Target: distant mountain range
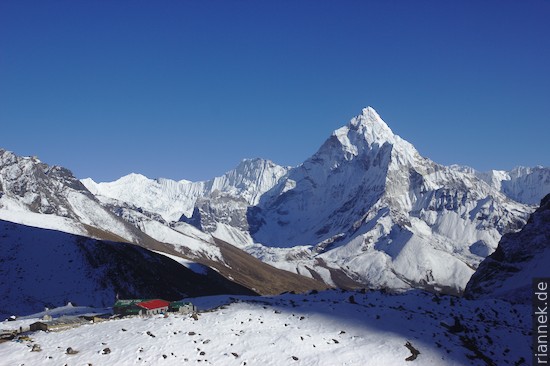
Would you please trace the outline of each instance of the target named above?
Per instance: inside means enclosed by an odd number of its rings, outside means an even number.
[[[457,294],[462,293],[468,281],[482,260],[494,252],[501,236],[519,231],[545,194],[550,193],[550,168],[537,167],[481,173],[467,167],[440,165],[420,155],[412,145],[395,134],[370,106],[331,135],[314,155],[296,167],[284,167],[263,159],[243,160],[237,168],[209,181],[197,182],[150,179],[138,174],[131,174],[113,182],[97,183],[90,179],[77,180],[68,169],[44,164],[35,158],[20,157],[0,149],[0,220],[111,242],[125,242],[170,255],[172,259],[185,258],[188,268],[195,263],[212,268],[227,279],[236,283],[223,285],[233,290],[266,293],[336,286],[347,288],[360,287],[401,289],[420,288]],[[16,236],[6,234],[0,241],[2,248],[10,247],[10,255],[4,254],[3,261],[23,261],[29,252],[17,252]],[[76,248],[73,238],[67,240],[67,245]],[[25,226],[17,226],[18,233]],[[32,245],[41,245],[38,239]]]
[[[510,171],[494,170],[486,172],[479,172],[472,168],[463,166],[453,165],[452,168],[475,175],[513,200],[530,205],[538,205],[543,197],[550,192],[550,169],[540,166],[532,167],[516,167]]]
[[[550,168],[519,168],[509,172],[479,173],[470,168],[454,166],[445,167],[421,156],[412,145],[395,134],[372,108],[365,108],[362,113],[334,132],[315,154],[297,167],[283,167],[262,159],[245,160],[236,169],[207,182],[172,181],[164,179],[152,180],[139,175],[130,175],[110,183],[96,183],[88,178],[82,183],[103,203],[152,236],[145,222],[151,220],[173,227],[180,227],[185,223],[245,250],[273,266],[321,280],[330,285],[402,288],[419,287],[460,293],[482,259],[494,251],[501,236],[520,229],[534,208],[533,204],[550,190]]]

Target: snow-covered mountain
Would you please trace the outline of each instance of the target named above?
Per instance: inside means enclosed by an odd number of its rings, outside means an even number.
[[[273,266],[325,281],[329,285],[348,287],[360,286],[400,288],[421,287],[460,293],[481,260],[494,251],[501,236],[522,227],[533,207],[517,201],[506,195],[512,192],[520,196],[536,196],[547,188],[537,186],[537,169],[519,172],[515,175],[516,189],[502,189],[472,170],[442,166],[420,155],[414,147],[393,132],[373,108],[368,107],[346,125],[336,130],[314,155],[296,168],[285,168],[263,160],[246,161],[223,176],[206,182],[151,180],[141,176],[131,175],[111,183],[96,183],[88,179],[83,184],[114,212],[126,210],[122,217],[135,222],[136,211],[158,225],[174,228],[186,223],[245,250]],[[139,227],[153,237],[154,233]]]
[[[517,167],[509,171],[497,170],[493,170],[486,172],[481,172],[469,167],[454,165],[453,168],[464,172],[472,173],[506,195],[515,201],[531,205],[537,205],[544,196],[550,192],[550,168],[540,166],[532,167]]]
[[[149,363],[177,364],[192,362],[230,365],[298,363],[321,365],[348,364],[375,365],[404,365],[413,360],[423,365],[519,365],[527,363],[531,352],[530,304],[511,304],[518,294],[524,296],[523,286],[548,263],[550,194],[521,232],[505,235],[492,259],[499,261],[484,261],[468,286],[468,292],[478,273],[481,277],[481,286],[476,285],[473,300],[415,290],[397,294],[380,291],[315,291],[305,294],[287,294],[271,297],[243,296],[214,296],[190,299],[199,309],[199,314],[193,317],[177,314],[158,315],[150,318],[133,317],[90,324],[59,332],[35,332],[30,335],[2,345],[0,355],[6,364],[41,364],[43,360],[89,364],[122,365]],[[95,284],[82,274],[96,276],[98,271],[87,273],[82,259],[91,247],[106,245],[103,255],[93,261],[108,273],[114,271],[118,274],[122,265],[126,275],[140,277],[139,273],[126,273],[127,266],[139,267],[139,263],[117,263],[112,254],[140,249],[146,257],[148,252],[134,246],[116,248],[121,244],[96,242],[80,237],[80,253],[67,254],[67,246],[60,244],[56,232],[34,234],[41,242],[25,245],[33,235],[26,230],[21,241],[3,253],[2,264],[7,260],[9,269],[1,275],[15,276],[31,275],[25,286],[39,287],[42,283],[61,282],[66,286],[56,286],[52,290],[71,289],[55,295],[45,285],[43,297],[56,295],[71,300],[83,298],[91,303],[102,305],[109,302],[88,298]],[[45,313],[41,313],[0,324],[6,332],[29,326]],[[70,267],[75,278],[60,275],[48,278],[39,275],[41,267],[58,266]],[[109,309],[76,308],[71,305],[49,311],[54,317],[67,313],[103,313]],[[13,259],[14,253],[30,251],[36,260],[33,265]],[[111,297],[114,276],[104,276],[106,298]],[[0,224],[0,233],[16,236],[19,231],[8,223],[5,228]],[[44,252],[57,251],[53,264],[43,260]],[[166,274],[174,271],[163,263],[158,269]],[[20,293],[7,285],[8,297]],[[504,260],[493,258],[501,250]],[[44,240],[44,236],[53,236],[53,240]],[[67,352],[68,347],[77,352]]]
[[[94,236],[93,228],[99,229],[114,238],[134,243],[138,241],[138,235],[132,227],[112,213],[104,208],[100,203],[69,170],[58,166],[50,166],[33,157],[19,157],[11,152],[0,149],[0,219],[17,222],[22,224],[50,229],[56,229],[79,235]]]
[[[100,283],[107,283],[116,271],[106,272],[87,261],[79,270],[72,265],[63,265],[65,260],[78,265],[83,264],[82,255],[81,237],[131,244],[171,256],[178,260],[212,268],[216,271],[207,270],[215,277],[219,277],[217,286],[213,281],[210,288],[228,288],[227,283],[238,282],[234,286],[242,292],[246,291],[272,294],[290,290],[302,291],[314,288],[321,289],[326,287],[323,283],[269,266],[237,248],[229,245],[184,222],[175,222],[170,225],[158,213],[152,213],[128,203],[107,199],[99,200],[67,169],[42,163],[36,158],[20,157],[8,151],[0,150],[0,219],[14,224],[18,235],[6,228],[6,234],[0,237],[0,249],[11,254],[4,260],[16,262],[2,263],[2,269],[15,268],[21,273],[6,284],[17,297],[5,297],[5,301],[23,309],[39,301],[50,299],[63,300],[58,296],[44,296],[44,291],[62,294],[75,292],[75,286],[65,286],[63,281],[43,289],[32,286],[33,279],[42,278],[67,277],[70,272],[91,273],[93,268],[100,273],[86,277],[75,275],[78,281],[82,280],[87,290]],[[257,192],[245,185],[250,163],[261,169],[263,162],[250,161],[242,164],[242,176],[237,177],[229,175],[224,179],[216,179],[210,186],[213,193],[217,192],[216,187],[229,187],[253,201]],[[45,248],[52,247],[64,256],[52,258],[49,262],[56,263],[29,274],[27,270],[36,266],[37,257],[33,253],[32,246],[41,247],[36,251],[42,255]],[[159,267],[154,258],[159,255],[153,253],[135,261],[142,267]],[[101,255],[101,249],[111,244],[89,244],[90,254],[87,258]],[[35,227],[55,231],[55,243],[48,242],[49,231],[36,231]],[[128,258],[123,258],[111,267],[132,259],[133,250],[127,249]],[[134,280],[126,278],[125,286],[132,286],[132,281],[139,282],[141,277],[135,276]],[[105,298],[102,290],[97,293],[87,293],[89,297]],[[258,177],[257,186],[263,187],[262,177]],[[114,290],[106,288],[108,298]],[[22,240],[29,235],[33,240]],[[187,283],[183,276],[180,284]],[[277,278],[272,281],[265,281],[269,278]],[[272,164],[265,162],[268,169]]]
[[[547,277],[549,272],[548,265],[550,261],[550,193],[541,202],[540,206],[531,216],[521,231],[504,235],[501,240],[496,251],[483,261],[466,286],[465,296],[471,298],[501,298],[510,301],[528,304],[532,301],[532,279],[540,277]]]
[[[263,194],[271,189],[287,173],[289,168],[277,165],[270,161],[261,159],[245,159],[234,169],[221,176],[208,181],[194,182],[163,179],[150,179],[140,174],[131,174],[111,183],[97,183],[89,178],[81,180],[87,189],[94,194],[103,205],[148,235],[158,240],[177,244],[182,241],[177,238],[183,234],[198,238],[209,243],[215,241],[209,234],[219,229],[227,228],[217,237],[234,244],[236,235],[239,243],[248,238],[247,232],[249,228],[246,216],[247,210],[257,204]],[[221,260],[218,252],[210,250],[208,255],[210,259]],[[202,250],[200,243],[193,248],[194,252]]]
[[[347,276],[370,286],[395,288],[430,287],[460,292],[481,260],[495,249],[502,234],[520,229],[530,209],[510,199],[475,176],[439,165],[421,156],[412,145],[395,134],[372,108],[365,108],[362,114],[352,119],[349,124],[335,131],[314,156],[292,170],[278,185],[264,195],[260,201],[251,234],[255,241],[273,247],[312,246],[311,257],[329,267],[342,269]]]
[[[211,237],[191,227],[177,231],[162,225],[151,224],[148,231],[154,233],[156,238],[152,239],[142,228],[136,226],[101,202],[67,169],[56,166],[49,166],[32,157],[20,157],[8,151],[0,150],[0,219],[30,226],[55,230],[95,238],[127,242],[158,250],[160,242],[170,244],[163,251],[173,251],[196,258],[221,259],[220,250]]]
[[[221,176],[208,181],[192,182],[184,180],[176,181],[162,178],[153,180],[139,174],[131,174],[109,183],[97,183],[89,178],[81,180],[90,192],[105,201],[109,199],[133,205],[142,209],[160,215],[166,222],[172,222],[192,217],[197,199],[208,197],[212,195],[216,197],[221,192],[232,197],[237,197],[248,205],[256,205],[263,194],[274,186],[287,172],[289,168],[277,165],[270,161],[261,159],[245,159],[234,169]]]

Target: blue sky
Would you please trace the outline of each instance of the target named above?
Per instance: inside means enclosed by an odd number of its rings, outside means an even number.
[[[421,154],[443,164],[461,163],[480,169],[509,169],[517,165],[550,165],[550,1],[236,1],[45,1],[5,0],[0,2],[0,146],[21,155],[38,155],[44,162],[68,167],[80,178],[91,177],[98,181],[112,180],[134,171],[155,178],[201,180],[220,175],[236,166],[242,158],[263,157],[283,165],[297,165],[315,152],[333,130],[345,124],[365,106],[373,106],[395,132],[415,145]]]

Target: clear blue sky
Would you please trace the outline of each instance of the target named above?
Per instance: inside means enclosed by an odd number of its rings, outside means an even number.
[[[481,170],[511,168],[517,165],[550,165],[550,0],[505,1],[280,1],[105,1],[101,0],[61,1],[1,0],[0,5],[0,146],[21,155],[36,155],[46,163],[66,166],[80,178],[91,177],[98,181],[112,180],[134,171],[153,177],[196,180],[208,179],[235,167],[242,158],[263,157],[283,165],[297,165],[315,152],[334,129],[344,125],[365,106],[372,105],[396,133],[414,144],[422,154],[441,164],[463,163]]]

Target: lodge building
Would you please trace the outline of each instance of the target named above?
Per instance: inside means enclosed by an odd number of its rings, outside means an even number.
[[[113,307],[113,313],[124,316],[135,315],[152,315],[169,312],[175,312],[183,314],[191,313],[196,311],[196,307],[192,304],[188,302],[178,301],[171,302],[160,299],[129,299],[125,300],[117,300]]]

